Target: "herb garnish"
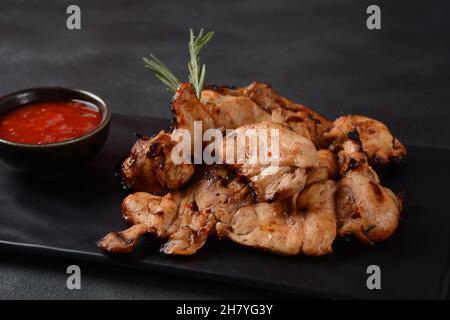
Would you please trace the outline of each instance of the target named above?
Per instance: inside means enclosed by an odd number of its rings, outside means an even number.
[[[198,98],[200,98],[201,93],[204,83],[206,71],[206,66],[200,64],[200,52],[205,45],[212,39],[214,32],[212,31],[205,34],[202,28],[197,36],[196,36],[191,28],[190,33],[189,50],[190,60],[188,64],[188,79],[195,91]],[[175,93],[181,82],[163,63],[152,54],[151,53],[150,58],[143,57],[145,66],[154,72],[155,76],[164,84],[166,85],[168,92]]]
[[[200,57],[199,55],[202,48],[213,38],[214,32],[209,32],[204,35],[202,28],[197,36],[195,36],[191,28],[190,30],[190,35],[189,48],[190,60],[188,64],[189,74],[189,81],[195,89],[198,99],[200,97],[204,82],[206,69],[205,63],[200,68]]]
[[[166,85],[168,92],[175,93],[178,87],[181,82],[163,63],[152,54],[151,53],[150,59],[145,57],[143,59],[146,67],[152,70],[157,78],[164,84]]]

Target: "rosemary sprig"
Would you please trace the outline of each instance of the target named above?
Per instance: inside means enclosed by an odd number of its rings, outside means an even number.
[[[198,98],[200,98],[202,87],[203,89],[204,79],[205,81],[206,67],[204,63],[201,67],[200,65],[200,52],[203,47],[213,38],[214,32],[209,32],[205,34],[202,28],[197,36],[195,36],[193,31],[194,30],[190,29],[190,35],[189,48],[190,60],[188,64],[189,76],[189,82],[191,83],[195,90]]]
[[[194,33],[192,29],[190,29],[190,33],[189,50],[190,60],[188,64],[188,68],[189,72],[188,79],[195,91],[198,98],[200,98],[201,93],[204,83],[206,71],[206,67],[204,64],[200,66],[200,52],[205,45],[212,39],[214,32],[209,32],[205,34],[202,28],[197,36]],[[168,92],[175,93],[181,82],[164,64],[153,55],[151,53],[150,58],[143,58],[145,66],[154,72],[155,76],[164,84],[166,85]]]
[[[154,72],[156,77],[164,84],[166,85],[168,91],[174,94],[181,82],[163,63],[152,54],[151,53],[150,59],[145,57],[143,58],[145,66]]]

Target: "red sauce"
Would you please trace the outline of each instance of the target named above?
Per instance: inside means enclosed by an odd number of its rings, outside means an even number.
[[[84,102],[74,100],[68,101],[33,103],[11,111],[0,117],[0,138],[6,140],[22,143],[35,144],[45,144],[58,142],[68,140],[82,136],[94,130],[101,123],[101,114],[96,107]]]

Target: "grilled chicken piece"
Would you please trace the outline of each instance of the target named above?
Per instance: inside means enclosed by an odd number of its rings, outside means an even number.
[[[270,121],[272,115],[260,107],[248,97],[222,94],[213,90],[202,90],[201,99],[198,100],[194,91],[189,83],[182,83],[175,94],[172,106],[172,111],[174,118],[174,129],[187,129],[192,135],[194,131],[193,125],[195,120],[202,122],[203,132],[209,128],[224,129],[234,129],[243,125],[253,124],[263,121]]]
[[[352,141],[348,141],[343,144],[343,149],[338,153],[340,171],[343,177],[339,182],[336,201],[337,205],[337,212],[339,223],[339,233],[342,235],[354,234],[360,241],[367,243],[372,243],[381,241],[390,237],[396,229],[400,219],[400,214],[402,210],[402,201],[391,190],[380,185],[379,178],[373,169],[368,165],[366,156],[362,153],[359,145]]]
[[[314,142],[315,142],[311,136],[310,129],[303,119],[305,118],[302,115],[285,109],[280,108],[276,108],[272,110],[271,116],[271,120],[276,123],[284,124],[300,135]]]
[[[125,253],[129,253],[133,250],[141,236],[148,232],[148,227],[144,224],[136,224],[125,230],[118,232],[111,232],[109,233],[97,242],[97,246],[104,251],[115,254]]]
[[[175,229],[169,230],[177,216],[178,208],[182,198],[180,194],[168,194],[162,197],[143,192],[137,192],[126,197],[122,203],[122,213],[125,220],[132,225],[129,229],[119,232],[111,232],[101,239],[97,244],[104,251],[115,253],[126,253],[131,252],[137,243],[138,239],[145,233],[154,233],[163,238],[167,238]]]
[[[224,95],[212,90],[202,90],[201,102],[211,119],[213,120],[215,128],[234,129],[243,125],[252,124],[264,121],[268,121],[271,119],[271,115],[245,96],[238,96]]]
[[[195,199],[199,209],[214,215],[217,221],[215,227],[218,238],[225,238],[244,245],[262,249],[285,255],[293,255],[303,253],[309,255],[322,255],[332,252],[331,246],[336,235],[335,194],[335,182],[328,180],[316,183],[309,187],[297,198],[276,201],[272,203],[265,203],[253,204],[248,186],[234,177],[222,167],[216,166],[214,170],[209,170],[197,187]]]
[[[196,230],[202,230],[202,245],[208,234],[216,233],[216,224],[220,223],[228,225],[235,212],[241,207],[250,205],[253,201],[251,190],[248,185],[242,182],[230,171],[223,166],[216,165],[208,167],[204,170],[203,177],[193,186],[195,203],[201,217],[205,217],[207,222],[203,228],[197,227]],[[170,250],[163,250],[168,254],[180,254],[178,251]],[[170,241],[163,248],[170,248],[173,241],[171,236]],[[201,247],[197,244],[191,252],[193,253]],[[194,242],[200,244],[200,241]]]
[[[179,188],[185,184],[192,176],[194,172],[194,165],[189,163],[183,164],[175,164],[172,160],[171,153],[176,143],[168,133],[162,131],[153,138],[142,138],[137,141],[133,147],[129,155],[122,164],[122,182],[129,188],[135,191],[144,191],[161,195],[167,193],[168,190],[174,190]]]
[[[220,238],[226,238],[243,245],[258,248],[285,255],[294,255],[302,253],[315,256],[327,254],[332,252],[332,244],[336,235],[335,194],[335,181],[327,180],[312,185],[303,191],[297,200],[293,199],[281,200],[270,203],[261,203],[248,205],[240,208],[231,216],[228,223],[220,221],[216,224],[217,233]]]
[[[323,180],[309,186],[303,190],[298,199],[297,207],[304,219],[303,226],[304,238],[302,250],[305,255],[310,255],[317,256],[332,253],[332,245],[335,239],[337,231],[337,224],[335,202],[336,183],[332,180]]]
[[[183,226],[175,233],[170,237],[169,241],[165,243],[161,249],[165,254],[174,255],[193,255],[205,244],[212,226],[212,222],[206,226],[196,230],[188,226]],[[206,220],[208,217],[205,217]]]
[[[226,238],[242,244],[287,255],[297,254],[302,252],[309,255],[319,255],[331,252],[331,246],[337,229],[333,227],[334,205],[334,182],[329,180],[313,184],[298,197],[267,203],[254,204],[251,188],[223,166],[216,165],[205,168],[204,172],[200,169],[191,185],[186,190],[169,193],[162,197],[143,192],[131,194],[123,201],[122,210],[125,220],[133,226],[121,232],[111,232],[98,242],[98,246],[105,251],[115,253],[127,253],[132,251],[141,236],[147,233],[153,234],[162,239],[168,239],[161,249],[165,254],[188,255],[196,253],[204,244],[210,234],[216,234],[221,238]]]
[[[216,128],[214,121],[205,106],[199,101],[190,83],[181,83],[172,100],[172,108],[174,129],[183,129],[188,130],[192,137],[194,137],[194,121],[201,121],[203,132],[210,128]],[[193,144],[193,138],[191,140]]]
[[[143,191],[161,195],[166,193],[171,190],[175,190],[181,188],[192,176],[195,170],[194,165],[190,163],[175,164],[172,159],[171,154],[173,149],[178,142],[178,138],[171,133],[161,131],[158,135],[153,138],[143,138],[138,140],[133,147],[129,155],[122,164],[122,183],[133,191]],[[184,83],[179,86],[172,102],[172,109],[174,116],[174,125],[176,129],[187,129],[194,138],[194,121],[202,121],[202,125],[203,131],[214,126],[213,122],[196,96],[190,84]],[[190,143],[193,145],[193,137]]]
[[[167,254],[189,255],[193,254],[205,243],[210,230],[213,226],[213,217],[198,211],[194,201],[194,192],[192,188],[185,191],[178,191],[173,193],[169,193],[162,197],[143,192],[132,194],[125,198],[122,204],[122,212],[125,220],[132,225],[129,229],[119,232],[111,232],[99,241],[98,245],[102,250],[114,253],[127,253],[132,251],[138,240],[143,234],[148,233],[154,234],[158,237],[169,241],[160,249]]]
[[[194,166],[190,164],[174,164],[171,158],[171,153],[178,140],[173,134],[162,131],[156,137],[139,139],[133,147],[129,155],[122,164],[122,178],[123,184],[134,191],[144,191],[156,194],[163,195],[169,191],[181,188],[194,174]],[[194,122],[199,120],[202,124],[202,133],[206,130],[212,128],[222,128],[233,129],[243,124],[259,122],[271,118],[270,114],[263,110],[247,97],[241,96],[237,97],[222,95],[214,91],[206,90],[202,91],[202,99],[203,103],[199,101],[191,85],[183,82],[179,87],[172,101],[172,110],[174,117],[174,129],[186,129],[191,135],[191,148],[193,145],[194,129]]]
[[[303,137],[286,127],[272,122],[261,122],[256,124],[239,127],[225,137],[219,149],[219,158],[235,170],[240,176],[245,177],[255,191],[256,197],[259,202],[288,198],[302,190],[306,180],[306,170],[318,166],[319,161],[316,150],[311,141]],[[278,140],[278,153],[272,145],[272,130],[276,130],[279,135],[273,138]],[[258,134],[264,130],[267,132],[267,138]],[[270,162],[271,156],[278,163]],[[275,153],[280,154],[277,158]],[[267,155],[265,160],[263,155]],[[248,138],[253,134],[252,138]]]
[[[228,223],[231,216],[241,207],[253,203],[252,190],[247,184],[239,180],[233,172],[220,165],[216,165],[207,168],[201,180],[195,185],[195,201],[200,211],[214,216],[216,220],[224,223]]]
[[[196,253],[205,243],[209,235],[214,234],[241,244],[286,255],[304,254],[315,256],[332,253],[332,245],[337,233],[341,235],[353,234],[363,242],[371,243],[387,239],[397,228],[403,203],[392,191],[381,186],[378,176],[368,163],[367,155],[371,164],[380,164],[403,158],[407,151],[382,123],[369,118],[358,116],[341,117],[332,124],[325,118],[313,111],[279,96],[270,86],[257,83],[242,88],[210,87],[203,90],[201,100],[197,98],[190,84],[182,83],[172,101],[175,129],[186,129],[194,136],[194,121],[201,121],[203,132],[209,128],[236,129],[226,135],[216,153],[225,165],[199,166],[173,163],[171,154],[177,142],[174,133],[160,132],[156,137],[139,139],[122,165],[123,182],[134,190],[149,191],[131,194],[122,202],[122,214],[131,227],[123,231],[109,233],[97,243],[106,252],[125,253],[132,251],[141,235],[149,233],[167,241],[160,249],[167,254],[188,255]],[[272,128],[278,131],[279,157],[273,159],[275,148],[270,137]],[[268,137],[255,135],[253,141],[246,133],[253,130],[257,132],[267,129]],[[338,176],[343,178],[337,183],[331,180]],[[330,142],[329,149],[315,150],[327,146]],[[268,159],[261,159],[261,155],[267,155]]]
[[[372,165],[383,164],[403,159],[406,155],[406,150],[399,140],[393,136],[387,127],[382,123],[376,120],[363,116],[353,115],[349,115],[338,118],[334,121],[331,130],[325,134],[325,139],[334,146],[341,146],[345,141],[350,140],[360,141],[362,145],[363,151],[367,154],[369,161]]]
[[[172,106],[174,129],[187,129],[193,136],[194,130],[194,121],[198,121],[202,122],[203,131],[211,128],[224,129],[234,129],[243,125],[252,124],[263,121],[270,121],[271,115],[247,97],[243,96],[238,96],[224,95],[212,90],[203,90],[199,101],[194,91],[189,83],[182,83],[179,87],[173,101]]]
[[[310,122],[304,120],[307,116],[304,114],[297,114],[296,112],[290,111],[281,107],[271,108],[265,105],[265,110],[248,97],[244,95],[244,88],[236,89],[232,89],[228,87],[222,87],[214,86],[204,90],[203,89],[201,101],[207,110],[210,116],[214,121],[216,128],[221,128],[234,129],[241,126],[253,124],[264,121],[271,121],[286,125],[299,134],[312,141],[309,126]]]
[[[261,122],[271,122],[284,123],[300,135],[316,143],[321,135],[326,122],[323,118],[307,108],[293,103],[277,95],[269,86],[255,83],[247,87],[236,90],[215,89],[203,90],[201,101],[199,101],[191,85],[183,82],[179,87],[172,101],[172,110],[174,117],[174,129],[186,129],[194,138],[194,121],[202,121],[202,133],[209,128],[234,129],[244,125],[251,125]],[[173,133],[160,132],[154,139],[147,138],[138,140],[122,166],[123,183],[134,191],[144,191],[162,195],[171,190],[179,189],[191,178],[194,172],[194,166],[190,164],[174,164],[170,156],[173,148],[178,140]],[[302,185],[303,170],[290,170],[292,176],[283,178],[279,181],[272,183],[273,192],[278,192],[274,185],[295,183]],[[269,107],[270,101],[279,107]],[[293,193],[287,192],[286,197]],[[256,103],[262,103],[262,108]],[[193,139],[191,139],[191,148],[193,145]]]
[[[237,210],[231,218],[229,224],[220,222],[216,224],[217,233],[220,238],[226,238],[243,245],[266,250],[285,255],[295,255],[300,253],[303,241],[302,222],[302,217],[298,214],[290,214],[290,209],[289,205],[286,201],[281,200],[271,203],[259,203],[243,207]]]
[[[248,97],[265,110],[272,113],[278,108],[287,111],[281,114],[288,119],[285,120],[290,127],[296,122],[304,123],[308,129],[311,138],[317,148],[324,147],[323,134],[329,130],[331,126],[331,122],[327,118],[304,106],[293,102],[279,95],[270,85],[255,82],[246,87],[238,89],[241,94]]]
[[[330,150],[326,149],[322,149],[317,151],[319,158],[319,163],[318,167],[312,168],[307,174],[306,184],[307,186],[317,182],[329,179],[334,179],[337,175],[338,170],[337,169],[336,158],[334,154]]]
[[[329,179],[312,185],[302,192],[299,197],[271,203],[252,204],[251,189],[222,166],[214,166],[206,171],[204,177],[197,185],[195,193],[195,200],[199,209],[204,212],[215,216],[216,224],[215,228],[218,236],[248,246],[259,248],[286,255],[294,255],[302,252],[308,255],[320,255],[329,253],[336,234],[335,193],[335,183]]]
[[[165,254],[178,255],[191,255],[196,253],[205,243],[214,226],[215,221],[214,216],[204,213],[205,212],[194,211],[185,208],[184,210],[189,214],[181,215],[180,224],[176,232],[170,236],[169,240],[165,243],[161,249]]]
[[[216,219],[221,219],[226,222],[237,209],[252,202],[251,190],[246,184],[239,182],[224,166],[212,166],[198,172],[191,185],[185,190],[169,193],[162,197],[143,192],[134,193],[125,198],[122,204],[122,211],[124,219],[132,225],[129,229],[119,232],[111,232],[98,242],[98,246],[103,250],[114,253],[127,253],[133,250],[139,238],[146,233],[154,234],[159,238],[168,240],[161,249],[166,254],[188,255],[196,253],[204,244],[209,234],[214,231]]]
[[[261,202],[265,201],[270,202],[279,199],[285,199],[294,195],[304,189],[307,177],[306,170],[303,168],[297,168],[290,166],[285,166],[281,167],[278,167],[275,173],[267,174],[265,173],[265,169],[260,173],[249,178],[251,187],[252,187],[256,196],[256,201]]]

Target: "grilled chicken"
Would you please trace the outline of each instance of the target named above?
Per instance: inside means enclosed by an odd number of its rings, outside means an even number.
[[[190,163],[174,164],[171,154],[178,141],[179,140],[170,133],[162,131],[159,134],[152,138],[145,137],[138,140],[133,147],[128,156],[124,161],[122,165],[122,181],[124,185],[134,191],[143,191],[162,195],[171,190],[179,189],[191,178],[195,170],[194,165]],[[206,112],[202,112],[202,107],[189,84],[181,84],[172,102],[172,109],[175,115],[175,127],[178,129],[187,129],[193,136],[194,132],[194,126],[193,121],[199,119],[203,121],[211,127],[213,125]]]
[[[332,252],[332,247],[336,234],[335,195],[335,181],[327,180],[312,185],[304,190],[299,197],[267,203],[254,204],[243,207],[236,211],[228,223],[218,222],[216,226],[218,237],[226,238],[243,245],[258,248],[285,255],[294,255],[302,253],[306,255],[318,256]]]
[[[286,125],[291,126],[295,131],[296,123],[300,123],[304,124],[309,132],[309,135],[318,149],[325,146],[323,138],[324,133],[328,131],[331,127],[331,121],[311,109],[299,104],[293,102],[281,96],[269,85],[257,82],[253,82],[250,86],[235,89],[224,87],[213,87],[213,89],[223,94],[234,95],[236,96],[241,95],[249,98],[263,109],[272,114],[277,113],[274,119],[278,119],[283,116]]]
[[[188,181],[194,173],[194,165],[190,163],[175,164],[172,159],[171,153],[176,143],[168,133],[162,131],[153,138],[142,138],[137,141],[133,147],[129,155],[122,164],[122,182],[129,188],[135,191],[144,191],[161,195],[166,193],[170,190],[178,189]]]
[[[309,255],[321,255],[331,252],[331,246],[336,233],[334,206],[334,182],[330,180],[315,183],[302,192],[301,196],[269,203],[254,203],[250,188],[223,166],[211,166],[205,171],[202,177],[185,190],[167,194],[162,197],[143,192],[132,194],[123,200],[122,209],[124,219],[133,226],[123,231],[110,233],[98,242],[98,246],[105,251],[115,253],[128,253],[133,249],[142,235],[149,233],[167,241],[161,249],[165,254],[188,255],[196,253],[205,243],[209,235],[216,234],[221,238],[229,239],[238,243],[286,255],[292,255],[302,253]]]
[[[204,245],[209,234],[215,230],[214,226],[217,220],[226,221],[239,207],[247,205],[252,202],[251,190],[246,184],[239,182],[225,167],[213,166],[196,174],[201,178],[196,178],[188,188],[161,196],[157,196],[144,192],[139,192],[132,194],[125,198],[122,204],[122,213],[125,220],[132,225],[129,229],[119,232],[111,232],[98,242],[98,246],[105,251],[115,253],[128,253],[132,250],[141,236],[146,233],[154,234],[159,238],[168,240],[161,250],[167,254],[191,255]]]
[[[181,83],[172,101],[173,124],[175,129],[186,129],[194,138],[194,122],[198,121],[202,123],[202,130],[201,134],[206,130],[210,128],[216,128],[214,121],[206,108],[198,99],[192,87],[189,83]],[[193,144],[193,139],[191,139],[191,140]]]
[[[261,122],[257,124],[239,127],[225,137],[219,150],[221,160],[237,171],[240,176],[245,177],[253,189],[259,202],[288,198],[302,190],[306,180],[306,170],[318,166],[318,156],[315,148],[311,141],[297,134],[285,126],[271,122]],[[278,151],[272,143],[272,135],[277,133]],[[264,130],[268,132],[266,136],[257,135]]]
[[[285,123],[298,134],[314,142],[318,139],[318,134],[325,130],[317,124],[327,122],[312,111],[278,96],[269,86],[256,83],[237,92],[218,90],[203,90],[200,102],[196,96],[190,84],[182,83],[178,89],[172,102],[172,110],[174,117],[174,129],[186,129],[194,138],[194,121],[202,121],[202,133],[206,130],[211,128],[234,129],[244,125],[251,125],[262,122],[270,122]],[[129,155],[123,163],[122,168],[123,183],[134,191],[144,191],[159,194],[178,189],[188,182],[194,172],[194,166],[190,164],[174,164],[170,156],[172,151],[178,140],[172,133],[161,132],[154,138],[147,138],[138,140]],[[291,166],[282,170],[289,171],[289,175],[278,176],[279,180],[271,184],[272,193],[263,199],[276,199],[275,192],[286,194],[283,198],[289,196],[294,192],[284,192],[285,187],[278,187],[278,185],[295,184],[301,186],[305,177],[304,170],[294,170]],[[278,101],[279,108],[268,108],[269,99]],[[264,190],[267,179],[255,176],[255,180],[261,180],[261,185]],[[191,148],[193,145],[193,139],[191,139]]]
[[[335,201],[336,183],[332,180],[323,180],[309,186],[303,190],[298,199],[297,209],[303,217],[304,221],[303,226],[304,238],[302,250],[305,255],[312,255],[316,256],[332,253],[332,245],[335,239],[337,231],[337,227]]]
[[[317,167],[313,167],[307,174],[306,185],[309,185],[321,181],[329,179],[335,179],[337,175],[338,170],[337,169],[336,158],[334,154],[330,150],[326,149],[318,150],[319,164]]]
[[[162,197],[143,192],[137,192],[126,197],[122,203],[122,214],[125,220],[132,225],[130,228],[119,232],[111,232],[96,243],[104,251],[115,253],[127,253],[132,251],[137,243],[138,239],[147,232],[154,233],[163,238],[167,238],[173,230],[169,230],[174,220],[176,219],[179,206],[182,198],[181,194],[168,194]]]
[[[290,207],[286,201],[280,200],[272,203],[260,203],[240,208],[231,218],[229,224],[219,222],[216,227],[218,236],[222,238],[226,238],[243,245],[263,249],[277,253],[287,255],[291,255],[300,254],[303,242],[302,221],[302,217],[298,214],[290,214]]]
[[[205,131],[212,128],[227,129],[234,129],[242,125],[257,123],[263,121],[270,121],[271,115],[245,96],[238,96],[224,95],[212,90],[203,90],[200,102],[191,85],[183,82],[179,87],[172,101],[172,108],[174,129],[187,130],[191,137],[191,154],[193,151],[195,126],[193,122],[198,121],[202,123],[200,135]],[[123,184],[134,191],[144,191],[157,194],[164,194],[171,190],[175,190],[183,186],[192,176],[194,172],[194,166],[190,164],[174,164],[170,156],[174,147],[179,140],[174,133],[161,132],[156,137],[140,139],[136,142],[122,166]]]
[[[331,130],[324,135],[325,139],[332,144],[332,147],[342,145],[345,141],[350,140],[360,141],[362,145],[363,151],[367,154],[369,161],[372,165],[377,164],[383,164],[403,159],[406,155],[406,150],[399,140],[393,136],[387,127],[382,123],[376,120],[363,116],[353,115],[349,115],[338,118],[334,121]]]
[[[216,165],[207,168],[202,178],[195,186],[195,201],[200,211],[213,215],[217,221],[221,221],[228,224],[231,217],[235,211],[244,206],[250,205],[253,201],[252,190],[246,183],[242,181],[231,171],[222,166]]]
[[[264,110],[251,100],[244,96],[238,96],[224,95],[212,90],[203,90],[201,96],[201,102],[205,109],[208,113],[209,117],[213,120],[215,128],[234,129],[243,125],[252,124],[264,121],[270,121],[271,117],[270,113]]]
[[[280,104],[276,107],[269,107],[267,102],[259,97],[264,94],[269,95],[272,100],[277,99],[276,94],[269,86],[255,83],[248,87],[236,89],[214,86],[202,91],[202,95],[201,102],[208,111],[210,117],[214,119],[216,128],[223,128],[234,129],[240,126],[253,124],[264,121],[270,121],[286,125],[297,133],[314,142],[318,139],[318,134],[321,135],[327,130],[324,128],[318,133],[316,129],[317,122],[312,120],[313,113],[319,121],[327,121],[331,124],[328,120],[316,114],[311,110],[299,105],[295,106],[287,100],[283,102],[280,96]],[[262,103],[261,107],[258,103]]]
[[[127,158],[124,161],[122,165],[122,181],[124,185],[134,191],[143,191],[161,195],[173,190],[181,188],[194,174],[195,168],[192,163],[174,163],[171,155],[174,147],[176,146],[179,140],[175,134],[162,131],[153,138],[141,138],[136,142]],[[174,115],[174,129],[186,129],[194,138],[194,121],[201,121],[203,131],[214,126],[213,122],[196,96],[190,84],[184,83],[181,84],[172,101],[172,111]],[[193,138],[191,138],[191,148],[193,145]]]
[[[276,108],[272,110],[271,117],[271,121],[282,124],[286,125],[298,134],[314,142],[316,138],[311,136],[311,131],[306,122],[303,120],[304,118],[302,115],[282,108]]]
[[[343,177],[338,183],[338,188],[336,202],[337,214],[339,222],[339,234],[344,235],[353,234],[360,240],[367,243],[372,243],[381,241],[386,239],[392,235],[396,229],[400,219],[400,213],[402,210],[402,201],[391,190],[380,185],[380,181],[374,170],[368,165],[366,156],[362,153],[359,145],[352,141],[348,141],[343,144],[343,148],[339,153],[339,163],[340,171]]]
[[[308,116],[304,114],[299,113],[280,107],[271,109],[263,108],[242,93],[230,91],[232,89],[219,89],[215,86],[216,90],[202,90],[201,102],[214,122],[216,128],[221,128],[234,129],[241,126],[254,124],[265,121],[270,121],[286,125],[294,131],[309,140],[313,141],[310,132]]]
[[[176,130],[170,133],[163,131],[151,138],[145,137],[138,140],[122,165],[123,183],[136,192],[126,197],[122,204],[123,217],[131,225],[128,229],[118,232],[111,232],[98,242],[98,246],[106,252],[125,253],[132,251],[141,236],[147,233],[167,241],[160,250],[166,254],[189,255],[196,253],[206,242],[208,237],[214,235],[246,246],[258,248],[285,255],[303,254],[317,256],[331,253],[335,235],[354,235],[363,242],[372,243],[384,240],[391,236],[399,223],[402,202],[392,191],[382,186],[376,173],[370,165],[386,163],[404,158],[407,151],[382,122],[361,116],[344,116],[332,122],[310,109],[283,98],[268,85],[255,82],[246,87],[236,88],[214,86],[205,88],[199,100],[190,84],[184,83],[180,85],[172,101],[173,129],[186,130],[194,137],[194,121],[201,121],[203,134],[207,129],[215,128],[225,135],[215,150],[216,164],[207,166],[173,162],[172,155],[178,142]],[[271,140],[273,128],[277,134],[279,145]],[[267,137],[250,134],[266,130]]]
[[[173,193],[169,193],[162,197],[143,192],[139,192],[126,197],[122,204],[122,212],[125,220],[132,225],[129,229],[119,232],[111,232],[99,241],[97,245],[104,251],[115,253],[127,253],[132,251],[138,240],[143,234],[148,233],[154,234],[161,239],[168,239],[167,243],[163,246],[162,251],[168,254],[172,254],[187,255],[195,253],[204,244],[213,225],[212,217],[197,210],[194,200],[194,194],[193,189],[189,189],[183,192],[179,191]]]

